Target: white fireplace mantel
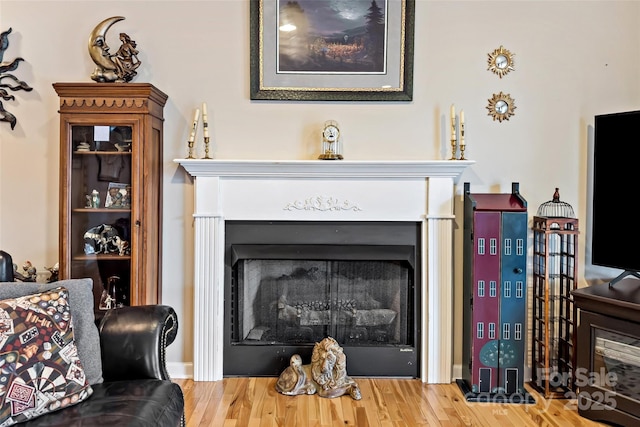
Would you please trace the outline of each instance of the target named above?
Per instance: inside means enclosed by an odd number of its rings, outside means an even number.
[[[474,161],[345,161],[302,160],[298,161],[175,159],[194,179],[195,202],[194,347],[194,381],[215,381],[223,378],[224,296],[224,224],[226,220],[353,221],[414,221],[422,223],[422,298],[420,328],[420,376],[424,383],[450,383],[452,378],[453,348],[453,233],[455,185],[460,176]]]

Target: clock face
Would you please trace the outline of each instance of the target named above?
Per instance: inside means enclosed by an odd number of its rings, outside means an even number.
[[[339,131],[337,127],[334,125],[329,125],[324,128],[323,135],[324,139],[328,142],[332,143],[336,141],[337,141],[339,135]]]

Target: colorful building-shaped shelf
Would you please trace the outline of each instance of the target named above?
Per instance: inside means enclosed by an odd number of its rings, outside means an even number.
[[[513,183],[511,194],[470,193],[470,183],[465,183],[464,215],[463,356],[462,379],[457,381],[469,401],[501,401],[517,403],[528,403],[532,398],[524,389],[525,357],[527,333],[526,325],[527,309],[527,238],[528,228],[527,201],[520,195],[518,183]]]

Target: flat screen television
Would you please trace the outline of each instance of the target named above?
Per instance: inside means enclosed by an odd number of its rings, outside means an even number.
[[[640,111],[629,111],[595,116],[594,129],[592,231],[592,265],[623,269],[623,273],[611,281],[610,285],[627,276],[632,275],[640,278],[640,254],[638,250],[640,243],[640,218],[635,211],[636,191],[640,178]]]

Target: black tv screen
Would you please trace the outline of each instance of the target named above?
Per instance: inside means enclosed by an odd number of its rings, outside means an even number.
[[[592,264],[596,265],[616,268],[631,272],[640,272],[640,218],[635,211],[637,199],[636,191],[640,175],[640,110],[594,116],[593,188],[592,235]]]

